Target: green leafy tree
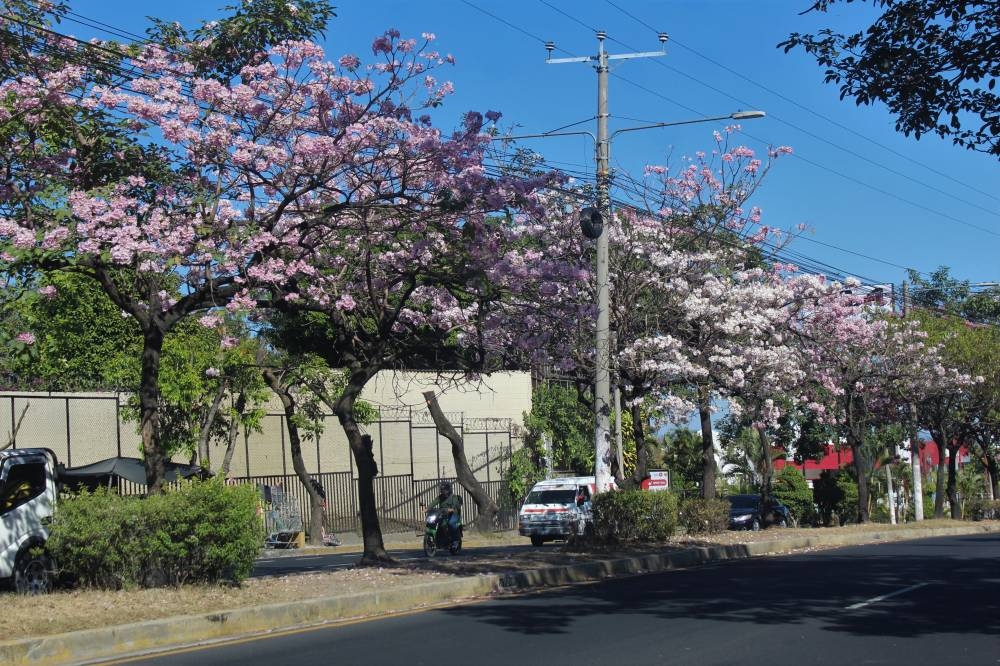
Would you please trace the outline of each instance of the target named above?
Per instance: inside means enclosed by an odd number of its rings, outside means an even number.
[[[16,335],[17,329],[32,331],[36,354],[30,358],[12,359],[9,368],[12,389],[59,391],[134,390],[138,383],[139,369],[138,360],[142,345],[138,328],[131,318],[123,316],[92,280],[72,274],[54,273],[45,277],[37,287],[9,306],[17,315],[3,324],[9,335]]]
[[[700,486],[702,479],[702,441],[701,434],[686,428],[679,428],[666,433],[663,440],[664,457],[671,476],[673,490],[683,496],[691,496],[700,495]]]
[[[154,18],[152,26],[146,31],[151,40],[174,49],[185,48],[190,50],[190,57],[199,76],[212,76],[227,82],[237,76],[244,67],[258,64],[266,47],[286,40],[307,40],[322,37],[330,20],[336,16],[334,7],[325,0],[243,0],[239,4],[225,7],[226,17],[204,24],[196,29],[188,30],[177,22]]]
[[[1000,99],[994,92],[996,79],[1000,73],[1000,26],[996,19],[998,10],[995,0],[871,0],[882,12],[867,30],[845,35],[825,28],[816,34],[794,33],[778,46],[786,50],[801,48],[814,57],[819,65],[825,68],[825,82],[839,85],[841,98],[853,97],[858,105],[882,102],[896,118],[896,130],[919,139],[925,133],[935,133],[967,148],[1000,157]],[[838,0],[815,0],[809,10],[824,12]]]
[[[785,465],[776,476],[773,488],[773,496],[789,508],[794,521],[799,524],[814,522],[817,517],[814,505],[813,492],[801,471],[790,465]]]
[[[844,469],[834,473],[824,469],[819,478],[814,481],[814,499],[819,509],[821,521],[825,525],[831,525],[835,514],[840,525],[856,521],[858,514],[858,496],[857,483],[851,476],[849,469]]]
[[[527,430],[526,445],[536,452],[535,459],[541,459],[543,455],[542,435],[547,435],[551,442],[552,465],[555,469],[570,471],[579,475],[593,474],[595,449],[593,439],[594,418],[593,413],[586,404],[580,401],[576,389],[552,383],[539,386],[532,392],[532,409],[524,418]]]

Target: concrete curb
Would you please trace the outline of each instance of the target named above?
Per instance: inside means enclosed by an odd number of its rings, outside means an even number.
[[[485,596],[501,590],[525,589],[594,581],[617,576],[642,574],[694,566],[711,562],[790,552],[808,547],[832,547],[923,538],[1000,532],[1000,525],[970,525],[959,527],[891,530],[852,534],[820,535],[711,547],[694,547],[675,552],[613,559],[503,574],[482,575],[355,594],[249,607],[216,613],[177,617],[50,636],[0,642],[0,664],[66,664],[118,657],[182,645],[187,645],[355,618],[399,612],[451,601]]]

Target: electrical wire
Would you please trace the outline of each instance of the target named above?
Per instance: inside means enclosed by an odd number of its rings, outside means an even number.
[[[116,59],[122,55],[117,51],[89,43],[48,29],[42,26],[35,25],[22,21],[16,19],[16,18],[9,17],[7,18],[15,21],[23,26],[33,30],[37,30],[62,38],[70,39],[87,48],[95,48],[100,49],[110,54],[115,56]],[[110,67],[108,73],[116,73],[123,76],[133,75],[135,70],[133,69],[127,69],[119,67]],[[898,266],[894,264],[863,255],[847,250],[826,244],[820,242],[820,244],[854,254],[858,256],[876,261],[880,261],[889,265]],[[583,179],[588,180],[593,178],[592,172],[588,171],[575,171],[576,174]],[[579,121],[570,125],[565,126],[550,131],[554,132],[592,120],[592,118],[581,121]],[[97,21],[92,22],[110,30],[114,30],[114,27]],[[829,270],[830,269],[836,270],[835,268],[827,264],[816,263],[817,266],[821,266]],[[484,12],[493,17],[507,24],[507,22],[503,21],[494,15],[488,12]],[[632,207],[632,204],[623,201],[618,203]],[[125,35],[130,34],[125,31],[119,31],[118,35]],[[529,33],[525,33],[535,39],[541,40],[541,39]],[[567,163],[563,163],[572,166],[583,166],[577,164]],[[479,9],[471,3],[466,1],[465,3],[473,7]],[[573,173],[570,171],[565,169],[562,171],[566,172]],[[803,255],[800,259],[799,263],[801,264],[801,259],[806,257]],[[86,17],[81,17],[82,19],[86,19]],[[65,56],[64,52],[60,53]],[[85,22],[84,25],[88,25]]]
[[[1000,197],[994,194],[975,187],[947,173],[934,168],[925,163],[915,159],[863,134],[852,128],[808,107],[769,87],[748,77],[720,62],[671,37],[671,43],[718,67],[780,99],[789,103],[833,125],[838,128],[858,137],[883,150],[939,176],[989,198],[1000,201]],[[611,0],[605,0],[605,2],[646,28],[659,35],[661,31],[656,30],[653,26],[629,12]]]

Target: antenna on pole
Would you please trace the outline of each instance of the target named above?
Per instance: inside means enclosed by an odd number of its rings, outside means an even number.
[[[553,41],[547,41],[545,44],[545,48],[547,52],[547,60],[550,60],[553,52],[555,48],[555,45]]]

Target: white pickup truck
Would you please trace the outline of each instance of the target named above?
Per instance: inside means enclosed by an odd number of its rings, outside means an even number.
[[[52,450],[39,448],[0,450],[0,579],[10,581],[18,592],[32,594],[48,592],[53,584],[52,565],[44,549],[48,534],[48,525],[51,520],[58,496],[58,462]]]

